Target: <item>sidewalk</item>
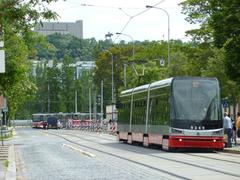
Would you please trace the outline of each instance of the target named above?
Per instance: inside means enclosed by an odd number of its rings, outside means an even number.
[[[14,145],[3,145],[5,146],[0,145],[0,180],[16,180],[16,171],[15,154]]]
[[[7,170],[7,166],[6,168],[7,164],[8,154],[9,146],[5,145],[7,146],[4,146],[0,145],[0,180],[4,180],[5,178],[5,174]]]
[[[224,148],[223,152],[233,153],[240,154],[240,138],[237,138],[237,145],[236,145],[233,143],[231,148]]]

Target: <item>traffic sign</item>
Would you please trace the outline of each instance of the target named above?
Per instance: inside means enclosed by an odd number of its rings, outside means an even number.
[[[0,50],[0,73],[5,73],[5,51],[4,50]]]
[[[165,61],[162,57],[162,59],[160,59],[160,66],[165,66]]]

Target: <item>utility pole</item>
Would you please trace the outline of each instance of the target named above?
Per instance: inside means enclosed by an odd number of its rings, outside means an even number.
[[[103,50],[110,54],[111,58],[112,66],[111,70],[112,68],[112,100],[111,104],[112,108],[112,122],[114,117],[114,115],[113,117],[114,105],[114,73],[113,64],[114,66],[113,61],[113,54],[108,50]]]
[[[5,73],[5,51],[1,49],[4,47],[4,37],[2,27],[0,24],[0,73]]]
[[[157,9],[162,11],[167,15],[168,25],[168,67],[169,67],[171,62],[170,51],[170,15],[169,14],[165,9],[158,7],[147,5],[146,4],[146,8],[152,8]]]
[[[78,96],[77,98],[78,95],[77,90],[75,85],[75,113],[79,112],[78,111]],[[77,65],[75,68],[75,81],[77,81],[78,77]]]
[[[90,121],[92,120],[91,113],[92,113],[91,110],[92,112],[91,105],[91,100],[92,102],[91,97],[91,84],[90,82],[89,89],[89,117]]]
[[[4,50],[0,50],[0,73],[5,73],[5,52]],[[1,108],[0,107],[0,112],[1,128],[1,136],[2,146],[4,146],[3,139],[3,114],[2,114],[3,112]],[[0,25],[0,49],[4,47],[4,41],[3,30],[2,25]]]
[[[2,113],[0,113],[1,127],[1,138],[2,146],[4,146],[3,139],[3,131],[2,133],[3,129],[3,122],[2,124],[3,120],[2,117],[3,119]]]
[[[103,119],[103,79],[101,82],[101,123]]]

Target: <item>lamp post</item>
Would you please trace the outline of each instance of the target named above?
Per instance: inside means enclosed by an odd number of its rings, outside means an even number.
[[[134,41],[133,37],[128,34],[122,33],[117,32],[116,35],[123,35],[129,37],[132,41],[132,55],[134,61],[135,55],[135,50],[134,45]]]
[[[132,41],[132,55],[133,61],[135,58],[135,51],[134,44],[134,40],[132,36],[128,34],[122,33],[117,32],[116,35],[123,35],[129,37]],[[126,64],[124,64],[124,86],[126,90]]]
[[[170,64],[170,41],[169,43],[170,39],[170,18],[169,14],[165,9],[158,7],[147,5],[146,4],[146,8],[152,8],[161,10],[167,14],[168,20],[168,67]]]
[[[113,64],[113,54],[108,50],[103,50],[106,52],[110,54],[112,63],[112,122],[113,120],[113,112],[114,98],[113,99],[114,95],[114,91],[113,93],[114,89],[114,77]]]
[[[47,64],[48,70],[48,82],[47,86],[48,92],[48,112],[49,114],[51,110],[51,106],[50,91],[50,84],[49,80],[50,76],[49,78],[49,72],[50,70],[53,66],[53,60],[48,60]]]

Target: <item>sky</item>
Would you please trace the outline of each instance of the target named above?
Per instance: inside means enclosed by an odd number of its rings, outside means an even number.
[[[180,39],[184,41],[190,40],[185,35],[186,30],[197,28],[197,25],[192,25],[185,21],[185,15],[181,14],[181,8],[178,4],[184,0],[65,0],[67,1],[59,0],[59,1],[50,5],[49,9],[53,10],[59,14],[58,22],[74,22],[78,20],[83,20],[83,38],[91,38],[93,37],[98,40],[104,40],[107,33],[109,32],[113,34],[112,39],[116,43],[122,40],[129,41],[137,40],[141,41],[148,40],[168,40],[168,19],[167,12],[169,15],[169,19],[170,39]],[[157,7],[164,9],[167,13],[159,9],[146,9],[146,5],[154,5],[158,3]],[[126,35],[116,35],[116,32],[120,32]]]

